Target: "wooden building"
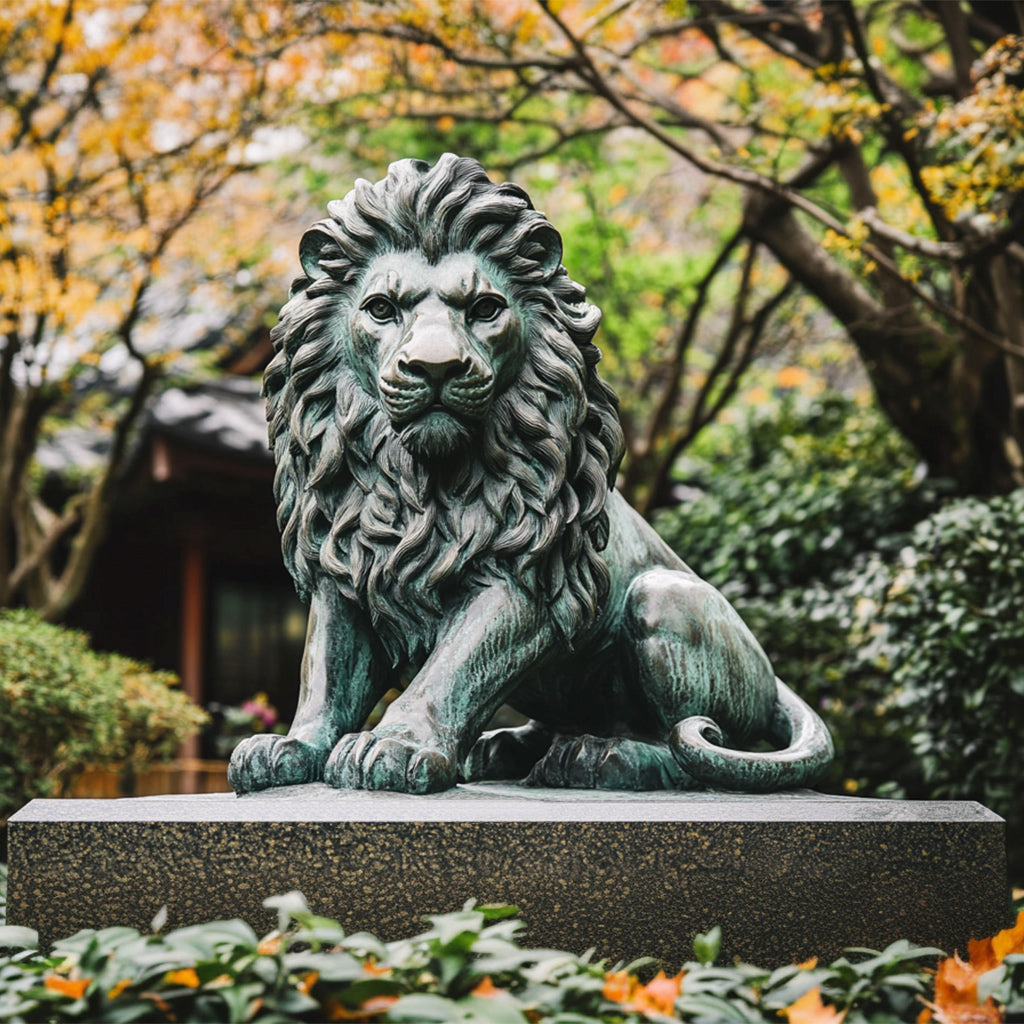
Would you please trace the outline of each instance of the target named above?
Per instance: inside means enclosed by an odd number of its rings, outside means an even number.
[[[97,649],[117,650],[179,673],[184,689],[199,703],[237,705],[263,691],[286,722],[294,712],[306,615],[282,563],[272,495],[273,461],[267,447],[264,407],[257,382],[249,378],[229,377],[210,383],[165,391],[152,403],[108,531],[85,590],[69,616],[69,624],[89,631]],[[210,736],[188,753],[213,756]]]

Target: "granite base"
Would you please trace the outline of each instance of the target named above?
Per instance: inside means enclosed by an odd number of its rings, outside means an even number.
[[[883,947],[899,938],[952,951],[1008,925],[1009,914],[1003,819],[970,802],[903,802],[830,797],[807,792],[773,795],[566,792],[487,784],[427,797],[332,790],[322,785],[295,787],[237,798],[231,794],[98,800],[34,800],[10,819],[8,922],[37,929],[45,944],[78,930],[117,924],[145,929],[164,905],[168,928],[226,917],[243,917],[259,930],[270,930],[275,918],[261,906],[265,897],[295,889],[304,892],[313,910],[389,940],[415,933],[422,915],[460,909],[466,900],[515,903],[528,925],[525,944],[582,952],[590,948],[612,962],[650,954],[674,968],[690,957],[693,937],[717,924],[724,930],[723,956],[771,966],[815,956],[831,960],[849,946]]]

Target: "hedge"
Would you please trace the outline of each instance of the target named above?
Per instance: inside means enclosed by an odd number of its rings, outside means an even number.
[[[93,652],[87,634],[45,623],[31,610],[0,610],[0,820],[34,797],[63,796],[73,779],[91,764],[139,771],[156,762],[172,758],[186,739],[195,734],[208,715],[176,687],[177,677],[121,655]]]

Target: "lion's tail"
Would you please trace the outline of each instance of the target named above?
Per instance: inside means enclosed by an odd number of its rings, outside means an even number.
[[[781,680],[777,679],[777,702],[767,738],[784,749],[765,753],[745,752],[724,747],[721,730],[715,722],[704,716],[690,717],[677,724],[670,737],[670,746],[677,761],[690,776],[712,786],[746,792],[765,792],[807,786],[820,776],[834,757],[833,741],[825,725],[816,713]]]

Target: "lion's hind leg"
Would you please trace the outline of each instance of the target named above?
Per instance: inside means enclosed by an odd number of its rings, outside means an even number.
[[[604,737],[585,734],[557,736],[542,759],[536,764],[526,780],[527,785],[542,787],[638,791],[693,789],[698,785],[679,765],[667,743],[651,742],[625,737]]]
[[[466,781],[516,780],[525,778],[549,748],[554,737],[550,730],[537,721],[532,720],[521,726],[496,729],[483,733],[463,760],[461,767],[462,778]]]
[[[678,722],[695,715],[711,717],[728,739],[742,742],[760,736],[772,717],[776,702],[776,685],[771,663],[736,611],[716,589],[690,573],[667,569],[651,569],[634,578],[627,597],[624,633],[632,655],[635,691],[650,717],[647,728],[659,739],[666,739]]]

